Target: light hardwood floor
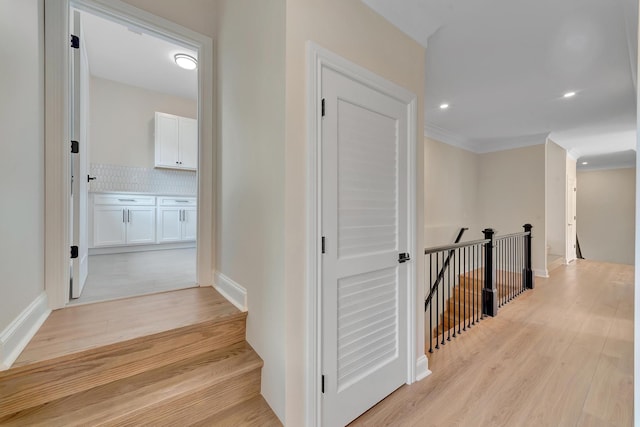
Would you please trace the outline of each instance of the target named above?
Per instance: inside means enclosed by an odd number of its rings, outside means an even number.
[[[633,422],[633,266],[628,266],[580,260],[569,265],[556,268],[549,279],[536,278],[536,289],[525,293],[501,309],[497,317],[485,320],[429,356],[429,366],[433,374],[420,382],[402,387],[351,424],[355,426],[581,426],[631,426]]]
[[[72,305],[97,302],[187,288],[196,286],[196,248],[187,248],[185,249],[174,249],[100,255],[90,255],[89,260],[89,272],[86,283],[80,298],[72,299],[68,305]]]
[[[53,311],[41,328],[15,362],[14,368],[45,360],[68,355],[77,352],[108,345],[194,324],[215,321],[238,312],[239,311],[211,287],[200,287],[170,292],[161,293],[140,298],[135,298],[77,306]]]

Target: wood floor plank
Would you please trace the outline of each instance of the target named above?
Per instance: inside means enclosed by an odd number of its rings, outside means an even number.
[[[15,362],[13,367],[20,367],[44,360],[51,359],[90,349],[198,323],[210,321],[238,313],[238,310],[211,287],[201,287],[112,301],[71,307],[54,311]]]
[[[354,426],[547,426],[631,426],[633,410],[633,267],[629,266],[580,260],[568,266],[557,267],[549,279],[536,278],[536,288],[523,294],[500,309],[498,317],[485,319],[428,356],[432,375],[417,383],[402,387],[353,422]]]
[[[228,319],[206,322],[85,351],[68,356],[64,356],[0,373],[0,417],[114,381],[131,376],[230,345],[243,342],[245,337],[245,313],[238,313]]]
[[[238,404],[219,413],[191,425],[190,427],[208,427],[212,426],[223,427],[241,427],[246,426],[277,427],[282,426],[282,424],[265,401],[260,395]]]
[[[203,419],[240,401],[256,396],[260,389],[260,370],[263,363],[246,342],[207,353],[154,370],[148,371],[132,377],[94,388],[83,393],[70,396],[0,419],[0,424],[8,426],[48,426],[121,425],[176,425],[176,415],[187,422],[184,416],[194,420]]]

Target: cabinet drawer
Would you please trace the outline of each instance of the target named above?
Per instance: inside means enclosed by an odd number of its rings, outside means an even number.
[[[184,206],[182,207],[191,206],[196,206],[197,202],[197,199],[192,197],[158,197],[158,207],[169,206]]]
[[[94,205],[106,205],[129,206],[154,206],[156,201],[155,196],[143,196],[119,194],[96,194],[94,197]]]

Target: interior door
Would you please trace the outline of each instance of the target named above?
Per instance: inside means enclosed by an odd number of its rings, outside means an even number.
[[[72,139],[78,142],[78,153],[72,155],[72,241],[72,245],[78,246],[78,257],[72,260],[71,291],[71,298],[79,298],[83,289],[88,273],[88,174],[88,152],[89,142],[88,138],[89,104],[88,100],[89,88],[89,68],[79,12],[73,10],[72,25],[72,34],[79,36],[80,42],[79,49],[73,49],[72,58],[73,94]]]
[[[576,259],[576,235],[577,231],[576,226],[576,201],[577,189],[576,180],[570,177],[567,181],[567,239],[567,262],[570,262]]]
[[[322,424],[328,426],[345,425],[406,382],[407,374],[407,317],[408,278],[407,263],[399,263],[399,252],[408,252],[407,161],[407,105],[391,97],[330,69],[322,68],[322,93],[325,113],[322,123],[322,232],[324,244],[322,259],[322,277],[321,344],[323,384],[322,404]]]

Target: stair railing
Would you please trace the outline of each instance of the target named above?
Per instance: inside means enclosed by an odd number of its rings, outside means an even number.
[[[435,291],[439,284],[442,280],[444,276],[445,271],[448,267],[450,262],[451,257],[454,253],[454,250],[450,250],[445,261],[444,260],[443,265],[438,274],[437,277],[432,285],[429,293],[425,301],[425,312],[427,309],[427,307],[431,300]],[[459,243],[464,233],[468,228],[464,227],[460,229],[460,230],[453,244]],[[425,253],[426,256],[426,250]]]
[[[429,330],[428,336],[430,352],[473,326],[486,316],[497,316],[499,308],[525,291],[534,287],[533,271],[531,261],[531,224],[526,224],[523,232],[496,237],[493,229],[483,230],[484,239],[425,249],[426,278],[431,285],[429,295],[425,301],[425,313],[428,318]]]
[[[436,286],[431,289],[432,298],[427,301],[426,311],[429,322],[429,352],[433,352],[435,340],[435,350],[448,341],[477,323],[483,315],[483,292],[482,287],[483,279],[482,274],[485,246],[491,240],[483,239],[439,247],[430,248],[425,250],[427,275],[429,281],[436,277]],[[442,270],[447,258],[450,259],[447,270]]]

